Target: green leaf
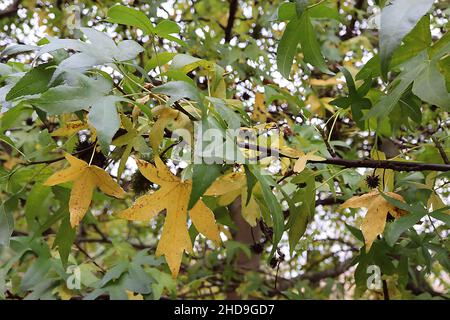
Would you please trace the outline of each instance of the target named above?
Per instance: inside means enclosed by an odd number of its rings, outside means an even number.
[[[45,199],[49,196],[51,192],[51,188],[38,183],[33,186],[28,194],[27,200],[25,206],[25,215],[28,226],[30,229],[34,229],[39,226],[37,219],[44,214],[48,213],[48,209],[46,206]]]
[[[336,7],[331,7],[327,6],[325,2],[321,4],[320,4],[308,9],[308,12],[311,18],[316,19],[332,19],[341,22],[342,20]]]
[[[307,11],[302,14],[299,20],[299,28],[296,30],[299,35],[301,45],[304,56],[304,60],[320,70],[321,72],[333,75],[333,73],[329,70],[327,66],[324,58],[321,52],[320,46],[316,36],[316,32],[312,24],[308,11]]]
[[[137,9],[131,8],[121,5],[116,5],[108,10],[107,14],[110,22],[132,26],[140,29],[149,36],[155,33],[155,28],[147,16],[141,11]]]
[[[127,271],[129,266],[129,262],[127,261],[120,261],[107,272],[102,279],[99,284],[99,287],[103,287],[111,281],[113,281],[119,279],[123,273]]]
[[[389,94],[381,98],[369,112],[365,115],[365,119],[372,117],[380,118],[390,114],[393,109],[398,103],[400,99],[404,93],[414,81],[418,78],[422,71],[426,68],[425,59],[426,59],[424,51],[422,54],[418,55],[401,66],[403,70],[392,83],[390,87]]]
[[[341,22],[342,20],[337,9],[329,6],[325,2],[320,4],[315,4],[314,6],[307,9],[309,14],[311,18],[316,19],[332,19]],[[285,20],[290,20],[295,19],[297,15],[296,4],[292,2],[283,2],[279,7],[274,20],[282,21]]]
[[[354,227],[346,223],[345,222],[345,226],[355,238],[364,243],[364,238],[363,234],[361,230]]]
[[[175,42],[181,45],[182,46],[186,46],[186,43],[182,40],[171,35],[172,34],[176,34],[180,32],[180,28],[177,23],[174,22],[169,20],[162,20],[156,27],[154,31],[159,37],[167,39]]]
[[[175,293],[177,288],[177,284],[176,280],[172,278],[169,274],[162,272],[159,270],[155,268],[150,268],[149,271],[150,275],[157,281],[152,284],[152,290],[153,298],[156,299],[160,299],[161,296],[164,291],[164,289],[166,289],[171,293],[169,294],[173,294]]]
[[[444,76],[440,73],[438,68],[437,61],[432,60],[426,62],[426,66],[422,72],[418,76],[414,83],[412,91],[416,95],[421,99],[426,102],[432,105],[435,105],[442,108],[447,111],[450,111],[450,94],[447,90],[446,83]]]
[[[51,88],[42,94],[39,98],[31,99],[30,101],[43,110],[51,115],[74,112],[80,110],[86,109],[110,92],[112,88],[112,83],[101,77],[97,78],[91,78],[79,74],[76,85],[71,85],[65,84]]]
[[[177,23],[174,22],[169,20],[162,20],[162,21],[158,23],[155,29],[155,32],[160,35],[167,35],[180,32],[180,28]]]
[[[129,267],[128,272],[124,277],[123,283],[125,288],[132,292],[142,294],[148,294],[152,291],[151,286],[153,282],[151,277],[147,274],[141,266],[137,264],[131,263]]]
[[[389,65],[391,69],[395,68],[416,56],[429,47],[431,43],[430,19],[429,15],[425,15],[403,40],[403,45],[395,50]],[[377,54],[367,62],[356,76],[356,80],[366,79],[371,74],[373,78],[381,75],[381,63],[380,56]]]
[[[408,212],[412,212],[413,210],[418,209],[415,211],[420,211],[426,214],[426,210],[418,206],[412,207],[412,206],[408,204],[391,197],[386,194],[382,192],[380,192],[381,196],[392,205],[400,209]]]
[[[390,4],[384,7],[381,12],[380,47],[381,67],[382,75],[386,77],[392,55],[396,49],[400,46],[402,40],[414,27],[422,16],[426,14],[430,10],[434,0],[393,0]]]
[[[422,120],[421,101],[420,99],[410,92],[408,92],[403,95],[399,101],[399,104],[402,111],[402,113],[406,114],[408,117],[417,123],[420,124]]]
[[[300,26],[300,20],[296,18],[287,23],[286,28],[280,41],[278,45],[277,54],[277,67],[282,76],[289,80],[290,76],[290,73],[294,58],[294,57],[297,52],[297,47],[299,43],[300,39],[300,33],[298,30]]]
[[[103,151],[105,153],[109,152],[109,145],[114,135],[120,127],[120,121],[115,104],[119,101],[124,101],[124,99],[118,96],[106,95],[111,91],[112,87],[111,82],[102,77],[92,78],[82,75],[78,75],[78,83],[76,86],[62,85],[49,89],[38,98],[30,100],[41,109],[51,114],[57,114],[73,112],[80,110],[89,110],[88,121],[93,125],[97,132],[98,138]]]
[[[291,20],[295,18],[296,16],[296,7],[295,3],[291,2],[283,2],[278,8],[273,20],[279,20],[277,21],[286,20]]]
[[[190,84],[184,81],[172,81],[154,88],[151,90],[155,93],[160,93],[165,94],[171,97],[167,104],[170,105],[179,100],[183,98],[188,98],[194,101],[199,102],[199,105],[202,111],[205,111],[204,107],[202,100],[202,95],[197,88]],[[207,113],[205,112],[205,117]]]
[[[390,224],[386,227],[385,236],[386,242],[390,245],[388,246],[393,246],[401,235],[404,232],[413,226],[419,221],[426,215],[426,211],[419,211],[417,212],[413,212],[402,217]]]
[[[0,53],[0,56],[4,56],[6,57],[19,54],[37,50],[38,48],[37,46],[31,45],[18,44],[14,44],[7,47]]]
[[[178,53],[168,52],[163,52],[156,55],[153,55],[150,60],[146,63],[145,68],[144,68],[147,73],[158,66],[161,66],[167,63],[173,59],[177,54]]]
[[[308,6],[309,0],[295,0],[295,4],[296,12],[297,16],[301,16],[307,7]]]
[[[111,142],[113,137],[117,131],[120,127],[120,119],[116,109],[115,103],[122,100],[124,100],[119,97],[113,96],[107,96],[99,100],[94,103],[89,111],[88,120],[96,130],[98,139],[101,147],[103,151],[106,155],[109,151],[109,146]]]
[[[27,291],[33,289],[33,287],[37,286],[43,283],[47,274],[50,270],[52,261],[47,258],[40,257],[34,261],[30,268],[25,273],[20,284],[20,289]]]
[[[71,251],[72,245],[76,237],[76,229],[73,229],[70,224],[70,216],[67,208],[64,208],[65,217],[62,220],[55,238],[54,242],[53,247],[58,247],[58,250],[62,264],[65,266],[67,265],[68,258]]]
[[[193,167],[192,185],[192,189],[189,201],[188,210],[192,209],[204,193],[211,185],[221,174],[221,165],[217,164],[210,164],[203,163],[199,164],[194,164]]]
[[[79,40],[51,38],[49,43],[40,47],[38,56],[42,56],[45,53],[50,53],[62,49],[72,50],[76,52],[61,62],[58,66],[52,77],[52,83],[62,72],[73,72],[80,73],[90,69],[92,66],[102,65],[119,61],[126,61],[134,59],[140,52],[144,51],[143,47],[133,40],[125,40],[120,42],[116,45],[109,35],[91,28],[81,28],[81,30],[90,42],[83,42]]]
[[[446,207],[435,211],[429,214],[432,217],[443,222],[449,227],[450,227],[450,215],[442,211],[450,209],[448,208],[450,207]]]
[[[422,17],[414,28],[407,34],[403,40],[404,44],[394,51],[390,64],[390,68],[395,67],[419,54],[423,50],[428,48],[432,42],[432,39],[430,27],[430,17],[431,16],[427,15]]]
[[[250,170],[260,183],[261,187],[262,194],[265,202],[266,203],[272,218],[274,232],[272,241],[273,247],[270,256],[273,256],[277,249],[277,246],[281,238],[284,231],[284,218],[281,206],[279,202],[272,191],[271,187],[276,185],[269,175],[261,172],[259,167],[251,165],[253,166],[249,166]]]
[[[0,246],[9,246],[10,238],[14,229],[14,221],[13,217],[12,212],[8,212],[6,211],[3,203],[1,204],[0,205]]]
[[[294,201],[300,200],[302,202],[299,207],[290,209],[290,214],[287,226],[289,226],[288,234],[289,238],[289,245],[291,254],[293,253],[298,242],[305,232],[308,224],[313,218],[315,211],[315,177],[313,172],[309,169],[306,169],[294,178],[292,182],[299,185],[298,190],[295,195]]]
[[[27,72],[15,85],[8,93],[6,96],[6,100],[8,101],[27,95],[31,95],[41,93],[47,90],[50,81],[54,72],[54,68],[52,68],[52,63],[46,63],[34,68]]]
[[[351,98],[354,97],[358,97],[358,93],[357,92],[355,83],[352,76],[349,71],[345,68],[342,68],[341,70],[346,80],[346,83],[349,90],[349,95]]]
[[[245,203],[247,206],[252,196],[253,189],[257,182],[257,179],[249,168],[249,166],[248,165],[244,165],[245,172],[246,176],[247,196],[247,199],[245,199]]]
[[[438,59],[447,54],[450,50],[450,33],[448,30],[439,40],[435,42],[431,48],[429,48],[429,54],[431,58],[433,58]]]

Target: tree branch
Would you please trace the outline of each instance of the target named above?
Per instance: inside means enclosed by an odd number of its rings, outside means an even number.
[[[61,157],[53,159],[38,161],[31,162],[27,162],[21,165],[26,166],[42,164],[49,164],[57,162],[65,159],[65,157]],[[83,153],[95,147],[95,144],[93,144],[88,147],[81,150],[75,152],[70,155],[74,156]]]
[[[355,160],[336,158],[328,158],[322,161],[309,161],[309,163],[326,164],[341,166],[348,168],[367,168],[390,169],[396,171],[405,171],[409,172],[414,171],[441,171],[443,172],[450,171],[450,165],[446,164],[425,163],[401,161],[381,160],[363,159]],[[251,150],[259,151],[268,156],[277,156],[294,159],[295,158],[282,154],[282,151],[278,150],[250,144],[247,142],[238,142],[239,147]],[[294,174],[294,172],[288,172],[285,176],[290,176]]]
[[[225,29],[225,43],[229,43],[232,37],[232,31],[235,19],[236,19],[236,15],[238,7],[238,0],[230,0],[229,11],[228,21],[226,26]]]
[[[450,164],[449,158],[448,157],[445,151],[445,150],[440,142],[436,137],[432,137],[432,139],[435,144],[435,145],[439,152],[445,164]]]
[[[290,279],[282,278],[280,281],[278,289],[279,291],[283,291],[287,289],[297,282],[297,281],[306,280],[310,281],[312,283],[317,283],[324,279],[329,278],[334,278],[346,272],[353,264],[353,256],[338,265],[322,271],[308,271],[294,278]]]
[[[444,164],[425,163],[400,161],[382,160],[363,159],[361,160],[349,160],[337,158],[329,158],[323,161],[310,161],[310,163],[321,163],[342,166],[348,168],[369,168],[390,169],[396,171],[409,171],[407,172],[416,171],[450,171],[450,165]]]

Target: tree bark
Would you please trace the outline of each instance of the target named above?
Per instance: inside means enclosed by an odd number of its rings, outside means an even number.
[[[236,231],[232,232],[233,240],[237,241],[249,246],[259,242],[261,238],[261,231],[258,225],[255,227],[251,227],[242,216],[241,211],[241,199],[239,196],[229,207],[229,211],[232,219],[236,227]],[[253,252],[249,259],[243,252],[239,252],[234,262],[234,266],[235,270],[240,270],[246,272],[253,270],[255,271],[259,269],[261,255]],[[240,298],[234,287],[233,290],[227,293],[227,298],[236,300]]]

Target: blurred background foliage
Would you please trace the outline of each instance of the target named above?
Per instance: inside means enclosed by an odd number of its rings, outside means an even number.
[[[55,149],[63,147],[66,151],[83,151],[90,143],[80,144],[78,136],[70,138],[51,135],[60,124],[58,120],[44,122],[32,108],[18,112],[2,113],[0,133],[15,142],[13,146],[3,139],[0,148],[0,198],[3,203],[0,210],[0,297],[14,299],[127,299],[187,298],[192,299],[254,298],[259,299],[344,299],[361,298],[384,299],[387,291],[390,299],[448,299],[450,261],[449,256],[448,223],[429,217],[407,230],[402,239],[391,246],[383,240],[375,242],[370,254],[365,253],[359,225],[363,215],[360,210],[339,210],[338,205],[351,196],[368,192],[365,178],[373,173],[372,169],[352,169],[314,164],[316,190],[308,197],[316,197],[315,215],[294,250],[290,253],[288,237],[284,237],[274,258],[268,260],[270,249],[270,231],[263,225],[240,231],[230,208],[218,206],[212,198],[208,204],[223,227],[224,243],[220,248],[192,232],[196,240],[193,256],[184,256],[179,278],[173,280],[163,260],[153,256],[163,220],[163,215],[148,224],[137,224],[112,217],[111,213],[127,207],[122,200],[115,200],[95,192],[91,209],[83,223],[74,231],[69,226],[67,212],[68,189],[61,187],[43,187],[42,182],[54,171],[46,164],[21,166],[22,153],[34,161],[47,160]],[[335,75],[324,74],[303,61],[301,51],[296,54],[289,82],[277,69],[277,47],[286,25],[279,17],[282,1],[274,0],[128,1],[123,3],[143,11],[155,24],[164,20],[174,21],[181,27],[180,36],[186,45],[160,38],[156,43],[138,29],[110,23],[106,19],[108,10],[119,1],[56,1],[10,0],[0,3],[0,50],[14,43],[34,45],[46,36],[61,38],[80,37],[67,25],[76,15],[70,5],[81,6],[80,24],[105,32],[117,41],[125,39],[135,40],[146,49],[138,57],[137,64],[149,72],[154,85],[160,85],[153,51],[183,53],[216,63],[225,69],[226,97],[240,100],[254,123],[276,123],[282,130],[288,144],[302,150],[317,150],[328,157],[330,148],[345,159],[380,158],[371,151],[377,150],[389,159],[400,155],[403,159],[434,163],[445,163],[440,150],[449,153],[448,128],[448,111],[420,101],[410,90],[405,95],[413,109],[397,104],[389,117],[383,117],[377,126],[357,125],[348,110],[332,104],[332,100],[349,94],[341,67],[345,67],[360,86],[368,77],[372,81],[366,97],[375,105],[386,85],[369,67],[369,75],[358,74],[378,51],[379,31],[374,25],[384,1],[365,0],[321,1],[329,9],[313,20],[313,26],[328,67]],[[449,203],[449,174],[425,171],[399,172],[392,173],[395,186],[409,204]],[[448,1],[436,1],[428,27],[434,44],[448,32]],[[131,166],[126,169],[121,183],[125,190],[140,193],[152,187]],[[384,288],[371,290],[367,288],[367,266],[373,264],[381,267]],[[19,55],[12,59],[3,61],[23,72],[34,55]],[[288,179],[286,190],[290,195],[299,196],[305,183],[300,175],[296,181]],[[71,291],[66,282],[76,271],[81,274],[81,289]],[[199,89],[208,88],[207,80],[200,72],[191,75]],[[449,55],[440,66],[450,88]],[[124,80],[123,86],[128,93],[133,91],[133,82]],[[420,42],[415,40],[406,50],[411,53]],[[79,268],[68,273],[67,265],[75,265]],[[290,211],[285,200],[282,204],[286,214]],[[105,161],[99,153],[95,161]],[[393,70],[390,81],[399,73]],[[144,83],[144,79],[134,77],[137,82]],[[168,71],[165,63],[161,70]]]

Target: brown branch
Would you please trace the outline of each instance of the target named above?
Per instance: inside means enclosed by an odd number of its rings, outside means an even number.
[[[298,281],[307,280],[310,282],[315,284],[319,282],[324,279],[330,278],[334,278],[346,272],[353,264],[353,256],[338,265],[322,271],[308,271],[298,276],[291,279],[281,278],[278,289],[279,291],[283,291],[287,289],[293,285]]]
[[[339,265],[338,266],[321,271],[313,272],[306,272],[298,277],[296,280],[308,280],[313,283],[316,283],[324,279],[329,278],[333,278],[338,276],[345,272],[352,266],[353,258],[353,257],[346,260]]]
[[[361,159],[363,160],[349,160],[337,158],[329,158],[323,161],[310,161],[310,163],[321,163],[342,166],[348,168],[369,168],[390,169],[396,171],[405,171],[409,172],[414,171],[441,171],[443,172],[450,171],[450,165],[444,164],[425,163],[401,161],[381,160]]]
[[[316,200],[315,204],[316,206],[323,205],[321,206],[335,205],[344,203],[344,201],[345,200],[332,197],[328,197],[330,198],[320,199]]]
[[[445,164],[450,164],[449,158],[448,157],[442,145],[439,140],[435,137],[432,137],[432,139],[442,158]]]
[[[328,138],[328,136],[324,129],[319,126],[317,126],[317,128],[319,132],[320,133],[328,151],[333,158],[337,158],[338,156],[332,147],[329,143]]]
[[[235,19],[236,19],[236,15],[238,7],[238,0],[230,0],[229,5],[229,13],[228,20],[227,24],[225,28],[225,43],[229,43],[232,37],[232,31]]]
[[[65,157],[61,157],[53,159],[38,161],[31,162],[27,162],[21,165],[26,166],[42,164],[50,164],[56,162],[61,161],[65,159]],[[96,145],[94,144],[93,144],[88,147],[73,153],[71,155],[75,156],[79,154],[83,153],[91,149]]]
[[[94,238],[90,238],[78,237],[75,241],[75,245],[83,243],[87,243],[106,244],[112,244],[112,241],[109,239]],[[138,250],[152,249],[156,249],[153,246],[129,242],[130,245],[134,248]]]
[[[328,158],[322,161],[309,161],[309,163],[326,164],[341,166],[348,168],[369,168],[390,169],[396,171],[405,171],[409,172],[414,171],[441,171],[443,172],[450,171],[450,165],[446,164],[423,163],[417,162],[383,160],[362,159],[355,160],[336,158]],[[278,150],[250,144],[247,142],[238,142],[238,146],[242,148],[258,151],[269,156],[277,156],[294,159],[294,158],[283,154]],[[294,174],[295,172],[291,171],[287,173],[283,179]]]

